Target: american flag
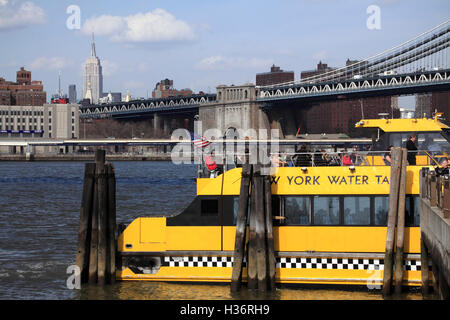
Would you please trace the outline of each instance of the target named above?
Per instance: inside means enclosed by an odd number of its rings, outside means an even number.
[[[205,137],[197,135],[198,134],[192,133],[191,134],[191,139],[193,143],[195,146],[200,148],[204,148],[210,145],[211,143]]]

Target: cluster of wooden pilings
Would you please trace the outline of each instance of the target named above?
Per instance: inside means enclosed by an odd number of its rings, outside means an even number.
[[[275,289],[275,260],[273,239],[271,189],[270,175],[261,175],[261,165],[256,165],[244,164],[242,170],[242,176],[236,227],[235,248],[233,258],[233,264],[231,286],[231,291],[235,292],[240,290],[242,281],[242,276],[244,264],[244,258],[246,259],[247,273],[247,289],[257,289],[262,292]]]
[[[426,296],[429,292],[429,274],[428,267],[430,260],[432,267],[432,278],[433,290],[439,299],[450,299],[450,198],[450,179],[449,175],[441,176],[436,176],[435,171],[431,171],[427,168],[422,168],[420,178],[420,203],[421,215],[420,219],[421,237],[421,261],[422,293]]]
[[[386,246],[384,264],[383,290],[383,295],[387,296],[391,294],[391,286],[395,278],[395,294],[401,293],[402,288],[404,249],[405,212],[406,183],[407,149],[397,147],[393,149],[392,153],[390,185],[389,208],[387,226]]]
[[[80,220],[78,234],[78,241],[76,259],[76,264],[80,269],[81,283],[86,283],[102,285],[115,282],[116,264],[116,187],[115,173],[113,165],[109,163],[105,163],[105,150],[97,150],[95,156],[95,163],[86,163],[82,198],[82,202],[80,210]]]

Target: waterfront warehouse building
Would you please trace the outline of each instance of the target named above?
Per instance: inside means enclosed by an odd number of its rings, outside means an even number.
[[[62,139],[75,139],[79,138],[79,104],[45,104],[42,106],[4,106],[0,105],[0,140],[19,141],[40,140],[44,141]],[[0,146],[0,153],[6,154],[15,153],[23,153],[25,150],[18,150],[10,146]],[[58,150],[54,150],[49,147],[33,150],[36,152],[58,152]]]

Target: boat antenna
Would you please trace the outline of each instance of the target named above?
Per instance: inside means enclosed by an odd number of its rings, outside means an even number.
[[[363,120],[364,118],[364,114],[363,103],[362,98],[360,98],[360,102],[362,117]]]
[[[58,89],[58,93],[61,98],[61,71],[59,71],[58,80],[58,86],[59,84]]]

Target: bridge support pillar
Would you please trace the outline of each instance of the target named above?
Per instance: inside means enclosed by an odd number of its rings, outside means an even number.
[[[161,119],[159,115],[155,113],[154,115],[153,122],[153,132],[154,136],[158,136],[160,134],[161,128]]]
[[[163,118],[163,131],[165,135],[169,134],[170,132],[170,124],[171,120],[166,118]]]

